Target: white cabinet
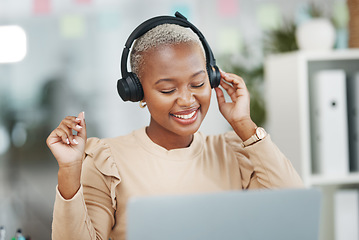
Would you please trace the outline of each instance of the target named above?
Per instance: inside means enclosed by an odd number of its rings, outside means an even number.
[[[268,114],[268,119],[266,127],[273,140],[290,160],[301,176],[304,182],[307,187],[320,187],[323,191],[323,203],[322,220],[320,232],[320,238],[327,240],[334,239],[334,233],[333,194],[337,188],[348,188],[354,186],[359,188],[359,172],[353,172],[343,175],[328,175],[324,176],[313,172],[312,167],[316,160],[312,156],[311,138],[310,87],[310,82],[313,78],[314,74],[321,70],[340,69],[344,70],[347,75],[353,75],[359,71],[359,49],[354,50],[341,50],[325,52],[304,52],[300,51],[283,54],[272,55],[267,58],[265,64],[265,72],[266,106]],[[341,159],[344,161],[348,159]]]

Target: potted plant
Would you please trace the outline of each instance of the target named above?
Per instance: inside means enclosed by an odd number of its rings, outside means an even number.
[[[316,4],[311,3],[308,8],[308,12],[310,19],[300,24],[297,28],[296,34],[296,38],[299,49],[304,50],[329,50],[333,48],[335,43],[336,34],[335,29],[331,21],[327,18],[323,16],[322,12]]]

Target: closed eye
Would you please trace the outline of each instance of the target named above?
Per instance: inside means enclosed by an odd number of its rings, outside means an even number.
[[[169,90],[161,90],[160,92],[164,94],[170,94],[174,92],[175,90],[176,89],[173,89]]]
[[[205,83],[206,82],[203,82],[197,85],[192,85],[193,88],[198,88],[202,87]]]

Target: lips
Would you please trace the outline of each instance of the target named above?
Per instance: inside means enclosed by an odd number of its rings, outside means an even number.
[[[197,113],[199,108],[195,109],[179,112],[169,114],[177,121],[183,124],[190,124],[194,122],[197,118]]]

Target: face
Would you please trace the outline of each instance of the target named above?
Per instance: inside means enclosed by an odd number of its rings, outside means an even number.
[[[144,93],[144,98],[151,115],[151,121],[149,127],[151,131],[162,136],[169,136],[169,134],[177,136],[188,136],[194,134],[199,128],[208,110],[211,96],[211,89],[206,69],[206,64],[204,55],[201,47],[196,44],[181,43],[181,44],[161,46],[160,48],[153,49],[145,53],[144,58],[144,62],[141,73],[141,81]]]

